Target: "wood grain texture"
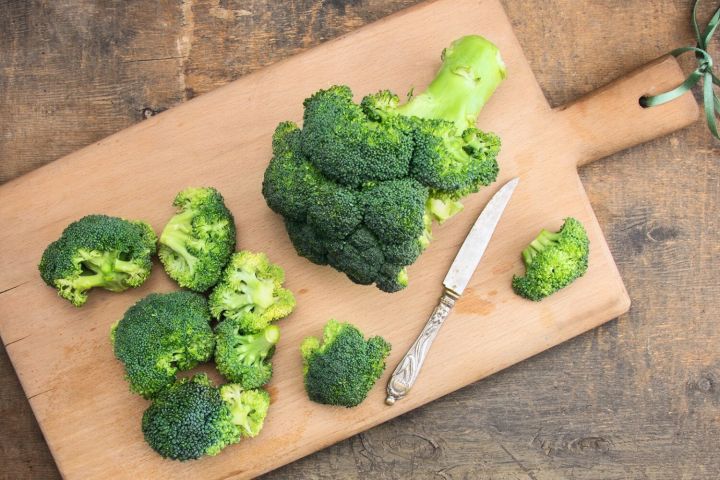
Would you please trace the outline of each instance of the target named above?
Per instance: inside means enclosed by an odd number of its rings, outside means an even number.
[[[636,305],[620,323],[604,327],[474,386],[276,472],[277,478],[361,478],[370,474],[379,478],[598,478],[710,478],[717,470],[717,385],[717,334],[712,321],[717,310],[717,208],[718,192],[717,149],[700,125],[693,129],[618,156],[626,161],[603,162],[584,169],[586,185]],[[580,2],[505,2],[520,39],[553,105],[564,103],[690,38],[682,5],[669,2],[605,2],[597,5]],[[29,463],[34,451],[8,454],[8,478],[32,477],[23,461],[37,470],[42,463]],[[344,19],[363,18],[374,5],[347,5]],[[608,22],[580,21],[582,12],[596,19],[609,12],[616,25],[608,36]],[[306,45],[297,37],[290,38],[290,51]],[[5,453],[22,442],[7,441],[1,452]],[[641,33],[656,41],[640,44]],[[622,28],[645,25],[636,31]],[[526,10],[540,13],[526,17]],[[239,8],[243,2],[228,2]],[[606,48],[597,48],[601,38]],[[640,22],[648,14],[651,22]]]

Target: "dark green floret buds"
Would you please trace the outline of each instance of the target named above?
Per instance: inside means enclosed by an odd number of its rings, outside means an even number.
[[[569,285],[587,272],[589,253],[589,241],[586,231],[581,223],[573,218],[567,218],[559,231],[554,233],[543,229],[539,234],[522,253],[523,258],[526,268],[526,273],[524,277],[514,276],[512,283],[513,288],[517,294],[533,301],[538,301]]]
[[[146,398],[150,398],[175,381],[177,372],[191,369],[201,362],[209,360],[212,356],[215,344],[215,339],[210,323],[211,319],[206,300],[201,294],[185,291],[162,294],[152,293],[138,302],[127,310],[123,318],[112,327],[111,338],[116,358],[122,362],[132,391]]]
[[[462,198],[495,181],[498,173],[497,158],[501,141],[496,135],[476,129],[477,115],[505,76],[505,68],[496,46],[480,36],[466,36],[455,41],[443,52],[441,69],[426,91],[401,104],[398,95],[386,90],[365,97],[357,104],[349,87],[340,85],[317,91],[305,100],[302,129],[292,121],[279,124],[273,137],[273,157],[264,174],[263,194],[269,207],[284,218],[287,232],[298,254],[317,264],[327,264],[344,273],[356,284],[373,284],[386,292],[395,292],[409,285],[406,267],[413,263],[430,242],[433,221],[441,223],[460,211]]]
[[[142,429],[146,442],[157,452],[164,457],[176,460],[187,460],[216,455],[227,446],[238,442],[245,437],[254,437],[261,431],[270,403],[270,397],[265,390],[244,390],[237,385],[229,384],[218,388],[211,384],[206,375],[199,374],[189,379],[182,379],[161,392],[145,412],[142,419]]]
[[[199,292],[204,292],[217,283],[221,276],[223,269],[235,248],[236,234],[233,216],[226,207],[222,196],[216,189],[209,187],[202,188],[187,188],[178,194],[172,204],[178,208],[178,213],[169,220],[160,237],[158,255],[168,275],[181,286]]]
[[[324,328],[322,344],[316,337],[306,337],[301,346],[301,354],[303,359],[304,383],[307,394],[312,401],[324,404],[351,407],[359,405],[367,396],[370,390],[382,374],[386,366],[385,361],[391,350],[391,345],[381,337],[376,336],[366,340],[361,332],[354,326],[348,323],[342,323],[331,319]]]
[[[152,266],[152,256],[155,252],[157,238],[151,227],[147,223],[103,215],[88,215],[69,225],[63,232],[60,238],[49,245],[43,254],[39,266],[40,274],[46,284],[57,289],[59,295],[79,307],[87,301],[89,290],[96,287],[116,292],[139,286],[149,277]]]

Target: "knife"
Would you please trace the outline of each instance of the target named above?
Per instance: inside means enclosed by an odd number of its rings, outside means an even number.
[[[391,405],[406,396],[416,380],[432,343],[441,327],[470,280],[484,253],[503,212],[519,182],[519,178],[514,178],[507,183],[493,196],[481,213],[460,248],[443,282],[444,291],[437,306],[419,336],[402,359],[391,376],[387,386],[387,397],[384,403]]]

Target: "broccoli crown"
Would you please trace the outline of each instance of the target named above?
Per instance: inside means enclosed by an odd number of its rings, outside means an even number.
[[[522,253],[526,269],[525,277],[513,276],[512,286],[517,294],[533,301],[538,301],[567,286],[586,272],[588,267],[589,247],[589,240],[583,225],[577,220],[573,218],[566,218],[563,225],[559,231],[555,233],[543,229],[539,234]]]
[[[164,388],[173,383],[177,372],[193,368],[200,362],[210,360],[215,344],[215,339],[210,325],[211,317],[205,298],[201,294],[185,291],[178,291],[164,294],[153,293],[147,296],[128,309],[123,317],[112,329],[111,336],[115,355],[124,365],[130,389],[146,398],[151,398]]]
[[[204,292],[217,283],[227,262],[235,248],[236,234],[233,216],[226,207],[222,196],[216,189],[209,187],[187,188],[178,194],[172,204],[180,209],[177,214],[171,218],[160,236],[158,255],[168,275],[181,286],[199,292]]]
[[[56,288],[60,296],[68,300],[75,306],[82,306],[87,300],[90,288],[98,287],[117,292],[141,285],[149,277],[152,266],[152,255],[155,251],[157,239],[155,233],[147,223],[103,215],[88,215],[70,224],[63,232],[60,238],[49,245],[43,253],[39,266],[40,275],[47,285]]]
[[[263,194],[269,207],[284,217],[287,231],[298,254],[317,264],[328,264],[343,272],[355,283],[374,284],[384,291],[394,292],[408,285],[407,266],[412,264],[431,240],[432,221],[443,222],[462,209],[461,198],[496,180],[498,172],[497,158],[501,140],[495,135],[475,128],[476,116],[506,74],[496,46],[481,37],[470,36],[459,39],[444,51],[442,68],[427,90],[401,106],[398,96],[386,90],[365,97],[357,104],[349,87],[341,85],[318,91],[304,101],[303,129],[291,122],[280,123],[273,137],[273,156],[264,175]]]
[[[289,290],[282,288],[284,273],[281,267],[270,262],[266,254],[247,251],[234,253],[223,273],[222,279],[212,291],[209,302],[212,315],[219,320],[223,318],[232,320],[242,332],[256,332],[262,330],[272,322],[289,315],[295,306],[295,298]]]
[[[206,455],[216,455],[227,446],[238,442],[244,437],[251,437],[257,435],[262,427],[270,402],[267,392],[260,390],[243,391],[239,386],[230,384],[218,388],[213,385],[205,374],[199,374],[189,379],[182,379],[160,392],[142,416],[142,429],[146,442],[163,457],[178,460],[187,460],[196,459]]]
[[[218,371],[228,380],[239,385],[244,389],[252,389],[260,387],[268,382],[272,375],[272,365],[270,361],[274,353],[280,335],[278,326],[271,325],[256,333],[243,333],[240,327],[239,322],[233,319],[226,319],[218,324],[216,328],[216,338],[215,361]]]
[[[316,337],[306,337],[301,346],[301,352],[304,364],[304,384],[310,400],[324,404],[352,407],[359,405],[382,374],[385,368],[385,360],[391,349],[391,345],[382,338],[378,336],[365,340],[362,332],[349,323],[342,323],[331,319],[324,328],[322,345]]]

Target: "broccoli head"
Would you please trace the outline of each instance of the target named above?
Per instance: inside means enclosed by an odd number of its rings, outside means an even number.
[[[272,375],[272,366],[270,362],[280,335],[278,326],[273,325],[267,326],[264,330],[254,333],[243,333],[239,327],[239,322],[234,319],[226,319],[219,323],[216,329],[216,340],[215,361],[218,371],[228,380],[239,385],[245,389],[257,388],[269,382]]]
[[[228,384],[218,388],[213,385],[205,374],[199,374],[189,379],[182,379],[160,392],[144,413],[142,420],[142,429],[146,442],[158,453],[164,457],[176,460],[187,460],[216,455],[227,446],[238,442],[244,437],[252,437],[258,434],[261,429],[269,407],[270,397],[264,390],[255,390],[243,391],[238,385]]]
[[[322,345],[316,337],[306,337],[301,346],[305,388],[310,400],[324,404],[352,407],[359,405],[382,374],[385,368],[385,360],[391,349],[391,345],[382,338],[378,336],[365,340],[363,334],[351,324],[330,320],[324,328]]]
[[[524,277],[513,276],[512,286],[517,294],[533,301],[538,301],[567,286],[586,273],[588,267],[589,247],[589,241],[586,231],[581,223],[573,218],[567,218],[559,231],[555,233],[543,229],[539,234],[522,253],[523,258],[526,268],[526,273]]]
[[[281,267],[270,262],[266,254],[242,251],[233,254],[223,274],[222,279],[214,288],[209,299],[211,313],[219,320],[224,318],[233,320],[240,331],[247,333],[261,331],[272,322],[289,315],[295,306],[295,298],[289,290],[282,288],[284,273]]]
[[[215,340],[210,323],[211,319],[206,299],[201,295],[186,290],[163,294],[153,293],[147,296],[128,309],[123,317],[112,327],[111,336],[115,355],[124,365],[130,389],[146,398],[151,398],[161,390],[174,382],[178,371],[191,369],[199,363],[210,359],[214,350]]]
[[[236,234],[233,216],[226,207],[222,196],[216,189],[209,187],[202,188],[187,188],[178,194],[172,204],[180,209],[177,214],[171,218],[160,236],[158,255],[168,275],[181,286],[199,292],[204,292],[216,284],[222,274],[222,270],[235,248]]]
[[[303,128],[291,122],[280,123],[273,137],[273,156],[264,175],[263,194],[269,207],[284,217],[287,232],[298,254],[317,264],[327,264],[345,273],[355,283],[372,284],[385,291],[394,292],[408,285],[407,267],[413,263],[430,242],[433,221],[441,223],[462,210],[461,198],[496,180],[498,172],[497,158],[501,142],[496,135],[478,130],[475,123],[480,110],[505,76],[505,67],[496,47],[482,37],[468,36],[457,40],[443,52],[441,69],[426,91],[401,105],[398,95],[386,90],[365,97],[357,104],[349,87],[341,85],[318,91],[304,101]]]
[[[149,277],[152,266],[152,256],[156,249],[156,235],[147,223],[103,215],[88,215],[70,224],[63,232],[60,238],[49,245],[43,253],[39,266],[41,276],[47,285],[56,288],[60,296],[68,300],[75,306],[82,306],[87,300],[89,290],[95,287],[117,292],[141,285]]]

